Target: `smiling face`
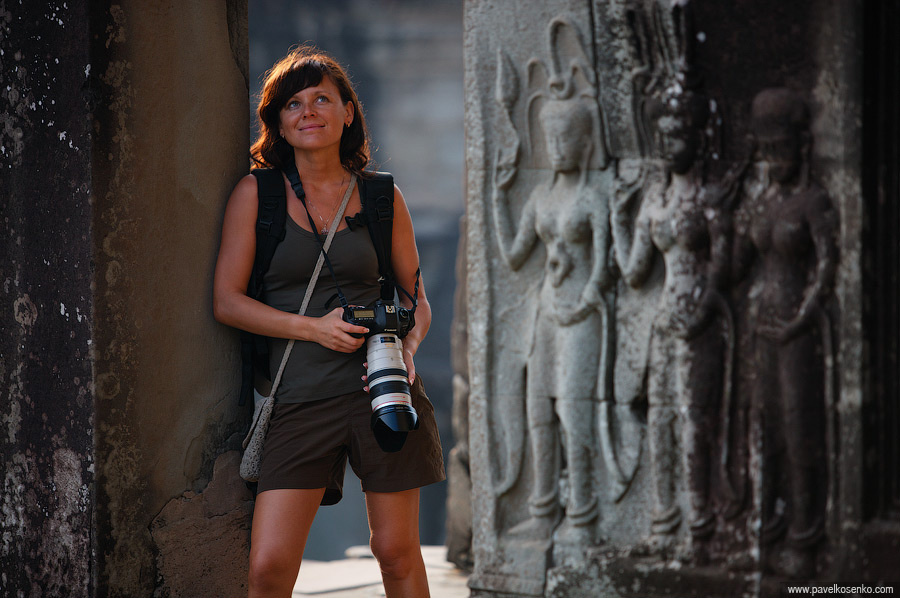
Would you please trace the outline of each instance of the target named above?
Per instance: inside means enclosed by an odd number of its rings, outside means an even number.
[[[305,151],[319,151],[325,149],[339,150],[341,137],[345,128],[353,121],[354,111],[352,102],[342,102],[338,87],[328,76],[324,76],[319,84],[305,88],[292,95],[281,109],[279,116],[279,133],[294,148]]]

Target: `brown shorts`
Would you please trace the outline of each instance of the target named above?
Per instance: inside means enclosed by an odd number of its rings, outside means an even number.
[[[321,505],[335,504],[341,500],[345,468],[348,460],[355,474],[360,478],[363,491],[394,492],[417,488],[445,479],[441,446],[433,409],[418,374],[411,390],[413,405],[419,416],[419,428],[409,433],[403,448],[399,452],[386,453],[379,447],[371,430],[371,410],[369,395],[362,390],[332,398],[296,404],[275,404],[264,444],[257,492],[275,489],[304,489],[327,488]]]

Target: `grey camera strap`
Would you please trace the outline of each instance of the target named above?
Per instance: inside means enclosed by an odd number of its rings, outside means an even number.
[[[356,183],[356,174],[351,172],[351,179],[338,210],[330,227],[309,283],[298,314],[303,315],[306,311],[324,262],[326,255],[336,231],[339,226]],[[286,348],[268,398],[273,398],[281,379],[289,357],[296,340],[291,339]]]

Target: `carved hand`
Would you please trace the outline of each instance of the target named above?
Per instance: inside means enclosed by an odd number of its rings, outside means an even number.
[[[495,187],[506,192],[512,185],[517,175],[518,167],[517,169],[515,158],[512,159],[504,158],[502,148],[498,148],[493,180]]]
[[[780,318],[774,318],[761,324],[758,328],[759,333],[768,338],[782,344],[786,343],[799,335],[807,326],[809,317],[807,313],[801,310],[794,318],[789,321],[784,320]]]
[[[639,176],[635,181],[628,182],[616,177],[612,203],[613,211],[617,214],[622,214],[628,209],[641,188],[643,183],[643,176]]]
[[[741,183],[745,177],[756,149],[756,142],[754,137],[748,136],[750,146],[747,156],[740,162],[729,169],[723,177],[719,185],[713,187],[713,196],[708,204],[718,206],[722,206],[724,210],[730,210],[741,187]]]
[[[595,308],[592,306],[587,305],[580,301],[578,307],[557,311],[556,316],[557,323],[564,327],[578,322],[586,318]]]
[[[511,187],[516,177],[518,169],[514,166],[500,164],[495,171],[495,185],[500,189],[506,191]]]
[[[589,308],[598,308],[605,303],[602,290],[609,286],[608,281],[609,277],[604,275],[601,280],[591,281],[586,286],[582,294],[579,304]]]

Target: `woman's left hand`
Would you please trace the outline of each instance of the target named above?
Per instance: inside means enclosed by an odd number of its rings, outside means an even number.
[[[415,379],[415,366],[412,352],[410,350],[404,349],[403,354],[404,363],[407,369],[409,385],[412,385]],[[362,381],[367,383],[367,374],[361,376]],[[370,391],[367,384],[363,388],[366,392]],[[363,367],[368,368],[368,363],[364,361]]]
[[[407,369],[409,384],[412,385],[415,379],[415,366],[412,351],[408,349],[404,348],[403,355],[404,363]]]

